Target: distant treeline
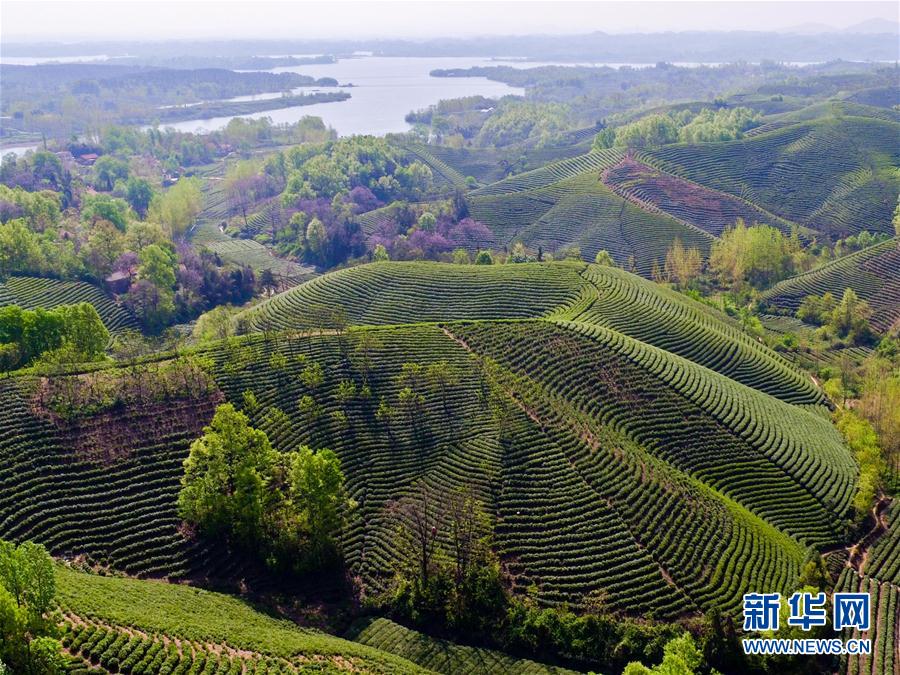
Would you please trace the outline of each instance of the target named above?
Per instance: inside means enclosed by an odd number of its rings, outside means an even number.
[[[165,41],[134,43],[118,41],[71,43],[4,44],[4,54],[8,56],[57,56],[99,54],[114,56],[163,57],[189,53],[195,56],[252,56],[262,54],[323,54],[348,55],[358,51],[368,51],[385,56],[491,56],[506,54],[535,59],[555,60],[653,63],[657,61],[714,62],[778,60],[791,61],[825,61],[833,59],[896,61],[897,32],[875,33],[834,32],[809,35],[755,31],[735,31],[727,32],[695,31],[681,33],[625,34],[612,35],[601,32],[579,35],[545,35],[433,39],[420,41],[402,40],[254,40],[177,42]]]
[[[96,129],[109,124],[134,123],[149,123],[157,119],[170,122],[206,116],[247,113],[328,100],[342,100],[349,95],[343,93],[317,94],[313,97],[283,97],[267,100],[219,105],[223,99],[274,92],[289,92],[296,87],[307,86],[334,87],[339,83],[333,78],[315,78],[294,73],[239,72],[218,68],[184,69],[88,64],[56,64],[31,66],[0,65],[0,77],[3,83],[2,114],[10,118],[8,127],[22,131],[36,131],[59,137]],[[200,102],[197,106],[159,109],[162,106],[183,106]]]

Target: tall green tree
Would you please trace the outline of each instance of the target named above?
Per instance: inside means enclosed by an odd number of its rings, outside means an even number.
[[[28,541],[17,546],[10,542],[0,541],[0,662],[12,668],[12,672],[32,675],[55,674],[64,672],[66,661],[61,652],[61,644],[56,638],[58,633],[57,620],[53,612],[56,585],[52,559],[43,546]]]

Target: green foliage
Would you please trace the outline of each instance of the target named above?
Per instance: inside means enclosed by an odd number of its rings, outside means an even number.
[[[862,344],[870,340],[872,335],[869,323],[872,313],[871,309],[865,300],[861,300],[851,288],[846,288],[840,303],[832,310],[829,320],[829,327],[841,338],[845,338],[852,344]]]
[[[745,107],[736,108],[721,108],[714,111],[706,108],[701,111],[679,130],[679,138],[682,142],[693,143],[718,142],[740,139],[745,131],[761,124],[759,114]]]
[[[649,668],[638,662],[630,662],[623,671],[623,675],[642,675],[646,674],[673,675],[695,675],[703,662],[702,654],[689,633],[685,633],[665,643],[663,661],[657,666]]]
[[[153,199],[154,193],[152,186],[146,179],[134,176],[127,179],[125,187],[126,193],[126,200],[132,208],[140,217],[144,217],[147,213],[149,206]]]
[[[94,182],[96,188],[110,192],[118,181],[125,181],[129,176],[129,170],[127,162],[110,155],[103,155],[96,160],[93,166]]]
[[[611,256],[607,251],[601,249],[596,255],[594,260],[595,264],[607,266],[612,267],[616,267],[615,262]]]
[[[318,566],[333,558],[337,550],[337,539],[349,504],[343,490],[343,475],[335,453],[325,449],[314,452],[307,447],[281,454],[272,448],[266,433],[250,426],[247,416],[229,404],[219,406],[211,423],[191,446],[178,499],[179,514],[186,520],[197,525],[208,535],[227,537],[240,546],[259,551],[271,566],[281,568]]]
[[[374,248],[372,256],[372,260],[375,262],[381,262],[388,261],[390,257],[386,249],[383,244],[377,244]]]
[[[199,178],[180,178],[177,183],[162,195],[158,195],[152,200],[149,210],[149,217],[164,226],[172,237],[179,237],[185,234],[188,228],[194,221],[202,209],[203,201],[203,195]]]
[[[475,138],[475,144],[484,147],[492,146],[499,147],[523,141],[533,141],[539,147],[552,143],[570,128],[570,108],[562,103],[547,103],[527,101],[504,100],[495,109],[481,128]]]
[[[13,209],[6,208],[0,215],[0,222],[5,223],[21,218],[29,229],[34,232],[42,232],[59,224],[61,214],[60,210],[61,206],[59,193],[51,190],[43,190],[36,192],[29,192],[20,187],[11,188],[4,184],[0,183],[0,202],[4,202],[14,207]]]
[[[835,423],[853,452],[859,467],[858,488],[853,500],[853,504],[857,519],[862,521],[875,501],[877,492],[883,483],[886,471],[886,466],[875,430],[871,424],[850,409],[839,409],[835,414]]]
[[[56,637],[56,618],[53,613],[56,583],[52,559],[43,546],[29,542],[18,545],[0,540],[0,662],[12,668],[14,672],[54,675],[63,671],[65,664],[60,644]]]
[[[243,545],[252,546],[261,538],[265,513],[272,508],[275,495],[269,487],[277,460],[277,453],[272,449],[265,432],[250,427],[246,415],[238,411],[230,404],[223,404],[218,408],[210,425],[204,429],[204,434],[191,445],[190,455],[185,461],[185,471],[178,499],[179,512],[184,519],[198,525],[209,534],[216,535],[230,534]]]
[[[746,226],[742,220],[738,220],[734,227],[726,230],[719,241],[714,242],[710,254],[709,265],[711,269],[725,285],[733,289],[741,289],[746,284],[756,288],[762,288],[786,278],[794,272],[794,257],[798,252],[798,245],[776,228],[765,225]]]
[[[319,197],[329,199],[359,186],[367,188],[384,201],[399,199],[418,199],[430,189],[433,179],[431,170],[419,161],[409,161],[401,150],[384,139],[370,136],[352,136],[322,145],[296,146],[287,153],[287,163],[290,169],[282,198],[285,204],[292,205],[298,200]]]
[[[490,251],[486,250],[480,250],[477,254],[475,259],[474,264],[479,265],[491,265],[494,263],[492,255]]]
[[[192,332],[193,337],[200,343],[206,343],[226,339],[235,333],[234,308],[227,305],[221,305],[199,316]]]
[[[805,322],[821,326],[829,321],[836,304],[834,297],[830,292],[826,292],[822,296],[810,295],[806,296],[801,303],[796,313],[797,318]]]
[[[26,365],[46,353],[67,347],[78,360],[86,361],[95,360],[102,357],[109,340],[109,334],[95,308],[90,303],[79,303],[74,305],[62,305],[50,310],[43,309],[25,310],[15,305],[0,307],[0,345],[15,345],[14,349],[6,349],[7,365],[12,365],[6,370],[11,370],[18,366]],[[20,360],[13,362],[12,357],[16,353]]]
[[[81,214],[82,223],[94,224],[102,220],[110,222],[120,231],[125,231],[131,216],[129,205],[125,200],[105,194],[86,195],[82,205]]]
[[[598,134],[595,140],[594,149],[599,150],[611,147],[624,147],[638,149],[648,149],[675,142],[679,139],[678,125],[669,115],[659,114],[650,114],[634,122],[614,129],[605,129]]]

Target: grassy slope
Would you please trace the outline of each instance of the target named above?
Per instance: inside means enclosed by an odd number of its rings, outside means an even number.
[[[290,622],[267,615],[238,598],[192,587],[153,581],[89,575],[59,565],[57,569],[58,599],[64,612],[82,619],[202,643],[225,645],[257,654],[292,660],[341,657],[367,672],[420,672],[419,668],[402,658],[384,651],[310,629],[303,629]]]

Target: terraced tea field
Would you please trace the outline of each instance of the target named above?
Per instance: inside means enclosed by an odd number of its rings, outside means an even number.
[[[324,670],[330,672],[349,669],[375,673],[415,673],[428,672],[413,663],[391,653],[314,630],[300,628],[291,622],[274,618],[233,597],[180,585],[85,574],[59,565],[57,569],[58,597],[67,626],[63,642],[74,663],[98,663],[104,673],[154,674],[163,672],[198,673],[292,673]]]
[[[427,262],[387,262],[371,264],[330,273],[270,299],[240,315],[254,328],[292,328],[311,327],[309,311],[311,307],[343,309],[349,322],[356,325],[373,325],[461,319],[518,318],[541,316],[576,299],[583,282],[579,275],[580,266],[576,264],[495,266],[453,265]]]
[[[722,232],[741,218],[748,224],[768,224],[776,227],[786,234],[790,233],[791,223],[764,211],[733,196],[712,190],[678,177],[669,175],[647,165],[634,158],[626,157],[619,163],[605,170],[602,175],[604,183],[619,195],[648,210],[660,211],[703,230],[715,236],[721,236]]]
[[[392,501],[412,493],[419,480],[441,493],[471,487],[493,524],[495,549],[509,571],[515,592],[528,592],[540,605],[578,607],[599,596],[606,610],[623,615],[662,619],[691,619],[715,607],[735,616],[745,591],[792,589],[808,552],[843,541],[858,468],[826,413],[821,394],[812,381],[715,310],[622,270],[573,262],[488,266],[385,262],[335,271],[280,294],[241,315],[251,329],[266,330],[199,349],[214,387],[203,395],[117,409],[114,416],[136,434],[115,453],[90,453],[88,430],[111,423],[104,413],[86,415],[75,425],[46,417],[27,377],[9,378],[0,388],[0,539],[41,541],[57,556],[89,560],[137,576],[226,581],[242,578],[266,586],[256,568],[181,531],[174,503],[188,446],[222,399],[244,408],[244,392],[252,391],[258,404],[245,412],[281,452],[304,445],[332,448],[341,459],[348,494],[357,505],[341,540],[349,572],[369,594],[386,589],[399,558]],[[146,597],[140,585],[117,590],[115,603],[99,592],[83,594],[74,576],[63,584],[70,652],[80,659],[129,661],[140,673],[201,662],[217,669],[292,672],[304,664],[327,663],[335,651],[321,634],[256,631],[256,618],[235,634],[233,624],[195,621],[194,607],[207,601],[203,591],[192,601]],[[424,638],[384,620],[356,628],[355,637],[383,651],[334,645],[346,658],[386,670],[423,667],[448,673],[478,661],[491,673],[513,668],[547,673],[543,666]],[[449,375],[439,383],[410,374],[409,364],[441,365]],[[342,307],[350,330],[310,316]],[[313,363],[322,369],[321,383],[303,377]],[[419,395],[411,402],[399,394],[405,386]]]
[[[900,129],[900,123],[861,117],[820,119],[796,124],[736,141],[693,145],[671,145],[641,156],[642,160],[665,172],[732,195],[785,219],[832,236],[851,234],[864,229],[892,234],[891,218],[900,184],[895,168],[900,162],[900,145],[896,142]]]
[[[680,238],[686,246],[699,248],[706,256],[714,237],[701,229],[665,214],[643,209],[616,194],[600,181],[600,171],[620,158],[620,153],[611,154],[592,153],[583,157],[564,161],[550,167],[519,175],[475,192],[469,201],[472,215],[490,227],[500,242],[522,241],[526,246],[551,252],[578,245],[584,258],[591,260],[600,249],[607,250],[619,265],[649,278],[655,266],[664,266],[666,252],[676,238]]]
[[[841,656],[841,671],[850,675],[881,675],[887,673],[896,673],[898,668],[897,633],[900,628],[900,589],[897,585],[887,582],[882,582],[872,577],[859,575],[854,569],[847,568],[842,573],[835,587],[835,592],[856,592],[869,593],[871,598],[871,630],[862,633],[856,630],[845,629],[842,636],[845,640],[852,638],[869,638],[872,643],[872,654]]]
[[[347,636],[353,640],[402,657],[434,672],[452,675],[459,673],[483,673],[487,675],[514,673],[529,675],[569,674],[575,672],[566,669],[514,658],[493,650],[458,645],[413,631],[385,618],[364,619],[352,627]]]
[[[885,332],[900,319],[900,238],[894,238],[863,250],[844,256],[816,269],[781,282],[762,294],[761,300],[771,307],[794,313],[807,295],[822,295],[829,291],[839,300],[846,288],[852,288],[858,296],[869,303],[873,311],[870,323],[878,331]]]
[[[133,315],[104,292],[94,285],[79,281],[70,281],[33,277],[12,277],[0,284],[0,306],[15,304],[27,309],[42,307],[48,309],[62,305],[87,302],[94,306],[109,331],[114,332],[130,329],[137,329],[138,324]]]

